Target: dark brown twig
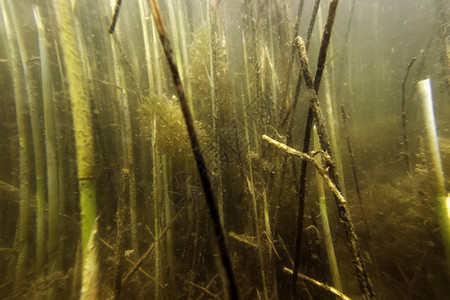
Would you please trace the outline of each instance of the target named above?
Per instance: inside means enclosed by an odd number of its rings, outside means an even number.
[[[185,121],[191,144],[193,154],[201,181],[207,204],[209,208],[210,214],[214,228],[214,231],[222,263],[228,280],[229,287],[229,294],[231,299],[239,299],[237,288],[231,262],[226,245],[224,231],[219,216],[216,200],[212,188],[209,174],[200,146],[194,126],[194,123],[191,111],[185,95],[178,68],[173,57],[173,52],[159,7],[158,0],[149,0],[157,30],[171,71],[181,108]]]
[[[325,25],[324,32],[322,37],[317,66],[314,82],[312,82],[312,77],[309,78],[305,77],[306,85],[309,87],[314,86],[313,90],[317,96],[318,93],[321,79],[325,65],[328,47],[335,18],[337,8],[339,1],[337,0],[333,0],[329,5],[328,16]],[[294,258],[294,263],[292,287],[293,295],[295,298],[297,275],[299,267],[300,259],[301,246],[303,226],[304,207],[306,190],[306,179],[307,163],[303,160],[301,164],[300,179],[300,186],[298,192],[298,202],[297,229],[296,244]],[[311,102],[308,112],[305,130],[303,149],[302,151],[305,153],[309,152],[310,139],[313,121],[313,103]],[[332,151],[328,151],[329,155]]]
[[[355,159],[353,152],[352,146],[351,145],[350,136],[347,124],[347,120],[348,116],[345,111],[344,105],[341,105],[341,110],[343,122],[344,131],[347,144],[347,147],[350,158],[350,162],[356,190],[357,195],[362,216],[364,221],[366,234],[369,246],[371,241],[370,235],[367,218],[362,202],[362,197],[358,177],[356,172]]]
[[[407,67],[406,73],[404,78],[402,82],[402,137],[403,141],[402,145],[403,151],[402,155],[403,154],[408,172],[411,172],[411,166],[408,147],[408,143],[406,125],[407,125],[406,112],[406,85],[409,74],[411,69],[413,65],[416,60],[415,56],[414,58],[412,58]]]
[[[114,33],[118,18],[121,5],[122,0],[116,0],[113,13],[111,22],[108,28],[108,33],[112,34],[113,33]]]

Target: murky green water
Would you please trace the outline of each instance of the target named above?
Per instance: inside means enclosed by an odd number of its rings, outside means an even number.
[[[160,0],[161,14],[181,83],[176,87],[150,6],[151,0],[122,0],[114,33],[108,33],[116,1],[58,0],[0,0],[0,299],[167,299],[236,298],[236,290],[241,299],[330,299],[337,297],[388,299],[445,299],[450,292],[450,233],[448,197],[450,166],[450,83],[449,4],[442,0],[387,1],[197,0]],[[195,161],[192,149],[193,131],[188,134],[182,109],[191,111],[196,138],[199,144]],[[310,79],[298,44],[293,42],[298,35],[304,41]],[[430,95],[418,91],[418,82],[429,78]],[[434,115],[425,115],[424,97],[432,101]],[[298,280],[293,285],[292,269],[298,269]],[[303,164],[298,151],[309,154]]]

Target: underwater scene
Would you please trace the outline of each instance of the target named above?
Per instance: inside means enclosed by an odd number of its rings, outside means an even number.
[[[450,299],[450,0],[0,0],[0,299],[307,299]]]

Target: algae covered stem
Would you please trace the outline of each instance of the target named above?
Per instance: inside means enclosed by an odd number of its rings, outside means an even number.
[[[313,94],[311,101],[310,108],[313,113],[321,147],[331,157],[327,161],[326,165],[331,179],[339,191],[341,191],[340,184],[335,164],[332,158],[331,146],[326,133],[325,122],[319,104],[317,96],[313,84],[311,72],[310,73],[304,42],[300,37],[296,37],[296,42],[299,48],[300,60],[306,85]],[[361,255],[359,245],[354,226],[351,220],[350,212],[344,202],[339,202],[337,197],[335,197],[338,209],[340,221],[341,221],[344,227],[348,244],[361,292],[363,296],[368,299],[374,298],[373,288],[363,261]]]
[[[329,43],[339,1],[338,0],[334,0],[329,3],[328,16],[324,28],[324,33],[322,37],[318,58],[316,74],[313,83],[311,79],[305,77],[305,82],[307,86],[311,85],[316,95],[318,94],[322,75],[325,65]],[[299,212],[297,216],[297,233],[294,260],[294,264],[292,286],[292,294],[295,298],[297,277],[299,266],[301,244],[303,227],[303,214],[302,207],[304,207],[306,191],[306,176],[307,166],[306,161],[302,161],[301,165],[298,194]],[[308,152],[309,148],[314,114],[313,107],[313,103],[311,103],[309,107],[307,117],[303,142],[303,152]],[[321,133],[321,129],[318,125],[319,138]],[[306,47],[304,51],[306,53]],[[309,80],[312,82],[307,82]]]

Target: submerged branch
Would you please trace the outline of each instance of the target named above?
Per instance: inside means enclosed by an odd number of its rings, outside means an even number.
[[[299,151],[282,143],[275,140],[271,138],[266,135],[263,135],[262,138],[269,143],[273,145],[287,153],[298,157],[303,160],[312,164],[317,170],[319,174],[335,196],[339,201],[339,205],[346,205],[347,202],[342,194],[338,189],[336,185],[335,185],[327,174],[325,169],[321,166],[315,158],[305,153]],[[326,157],[326,161],[328,158],[326,153],[321,153]]]
[[[333,183],[339,192],[342,192],[335,164],[331,156],[331,146],[327,136],[324,117],[320,108],[317,96],[318,85],[316,85],[318,79],[316,74],[316,79],[313,84],[311,72],[310,72],[308,60],[304,43],[300,36],[296,40],[299,50],[302,71],[305,78],[305,82],[308,88],[312,92],[312,96],[310,105],[311,119],[311,126],[313,117],[314,117],[320,143],[321,147],[329,157],[326,156],[326,167]],[[340,199],[335,194],[335,198],[338,208],[339,218],[344,227],[349,249],[351,253],[356,275],[361,292],[364,298],[369,299],[374,298],[373,288],[360,253],[359,245],[354,226],[351,220],[350,212],[346,204],[340,203]]]
[[[222,263],[228,280],[229,288],[229,294],[231,299],[239,299],[237,287],[230,258],[225,241],[225,234],[220,219],[215,197],[213,193],[210,177],[200,146],[194,126],[194,120],[184,90],[179,71],[173,56],[173,50],[169,39],[167,33],[159,6],[158,0],[149,0],[156,27],[161,41],[162,46],[170,68],[180,104],[181,109],[184,117],[191,144],[193,154],[201,181],[206,200],[214,228],[215,235]]]
[[[314,82],[312,82],[312,77],[309,71],[309,78],[306,74],[302,58],[301,57],[302,63],[300,67],[300,73],[303,73],[307,87],[315,92],[316,96],[318,93],[321,79],[325,65],[329,43],[339,1],[340,0],[332,0],[329,5],[328,14],[323,33],[319,53],[316,72]],[[298,202],[297,229],[294,258],[294,265],[292,283],[292,294],[295,298],[297,275],[300,263],[300,258],[303,227],[304,208],[305,204],[306,186],[306,177],[307,165],[306,161],[302,161],[300,173],[300,186],[298,190]],[[308,111],[303,142],[303,152],[308,152],[309,150],[312,128],[314,113],[314,111],[319,111],[318,102],[311,101]],[[320,125],[317,126],[319,137],[322,136]],[[307,49],[305,45],[304,45],[305,58],[307,63],[306,53]],[[325,148],[321,147],[330,154],[329,148]],[[296,43],[298,47],[298,38],[296,38]],[[312,109],[314,105],[317,105],[316,109]],[[339,184],[335,182],[338,186],[339,191],[340,189]]]
[[[114,33],[118,18],[121,5],[122,0],[116,0],[115,6],[114,7],[114,11],[113,13],[111,22],[108,28],[108,33],[112,34],[113,33]]]
[[[334,295],[335,296],[339,299],[346,300],[351,300],[350,298],[338,290],[333,287],[327,285],[303,274],[299,273],[296,275],[303,280],[304,280],[317,286],[323,289],[329,293]],[[293,271],[292,270],[287,268],[288,267],[283,267],[283,271],[287,273],[292,275]]]
[[[199,290],[205,294],[211,297],[211,298],[220,300],[221,298],[211,292],[207,289],[190,281],[189,280],[188,284],[193,287]]]

